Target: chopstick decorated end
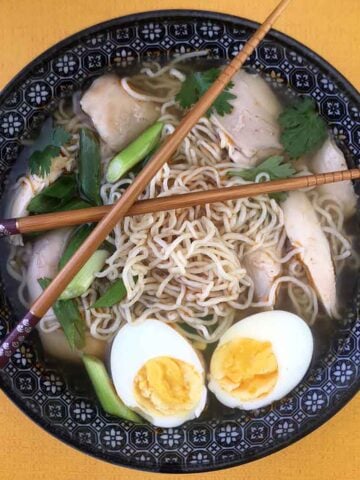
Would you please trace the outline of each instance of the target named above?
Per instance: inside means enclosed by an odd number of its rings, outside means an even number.
[[[16,219],[3,219],[1,220],[0,221],[0,238],[15,235],[21,233],[19,229],[18,228],[18,224]]]
[[[217,79],[196,104],[185,116],[178,125],[174,133],[168,137],[155,153],[151,160],[138,175],[122,196],[101,221],[72,257],[63,269],[59,271],[55,278],[37,299],[26,316],[17,327],[26,330],[26,336],[40,319],[44,315],[89,258],[97,249],[119,221],[123,218],[149,182],[176,150],[179,144],[193,127],[199,118],[205,113],[225,87],[234,74],[239,70],[246,60],[269,30],[291,0],[282,0],[250,39],[244,47],[224,69]],[[25,336],[15,328],[3,342],[0,346],[0,353],[1,361],[0,366],[4,366],[9,357],[17,349],[16,345],[20,344],[20,337],[24,341]]]
[[[4,368],[12,354],[18,349],[25,339],[37,324],[40,319],[30,311],[23,318],[9,334],[1,345],[0,348],[0,368]]]

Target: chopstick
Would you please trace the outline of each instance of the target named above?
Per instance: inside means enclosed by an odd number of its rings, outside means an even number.
[[[201,205],[232,200],[264,194],[295,190],[337,182],[360,179],[360,169],[350,169],[352,170],[328,172],[324,174],[311,175],[278,180],[227,187],[162,197],[135,202],[125,214],[125,216],[133,216],[170,210],[186,208],[197,205]],[[4,220],[0,220],[0,237],[21,234],[45,231],[87,223],[98,222],[111,210],[112,205],[62,212],[58,212]]]
[[[186,136],[199,119],[204,115],[221,92],[255,49],[290,2],[290,0],[281,0],[280,2],[264,22],[249,39],[243,48],[225,68],[213,84],[187,114],[183,118],[173,134],[169,136],[156,152],[149,163],[144,167],[122,196],[99,223],[62,270],[58,273],[51,283],[36,300],[23,318],[9,334],[0,346],[0,368],[4,368],[8,360],[61,294],[72,279],[131,207],[141,193],[160,168],[165,164],[176,150],[179,144]]]

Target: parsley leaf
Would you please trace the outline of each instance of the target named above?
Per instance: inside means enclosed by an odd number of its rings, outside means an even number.
[[[272,156],[267,159],[257,166],[249,169],[239,170],[234,170],[227,173],[231,176],[238,176],[248,181],[255,181],[257,176],[261,173],[267,173],[271,180],[286,178],[293,176],[297,172],[289,162],[284,162],[284,158],[281,156]]]
[[[268,174],[271,180],[273,180],[292,177],[296,172],[292,165],[288,162],[284,162],[284,158],[281,156],[271,156],[259,165],[253,168],[241,170],[234,170],[227,173],[231,176],[238,176],[248,181],[255,181],[257,176],[262,173]],[[277,192],[269,194],[270,198],[274,199],[278,202],[285,200],[286,196],[286,192]]]
[[[185,81],[183,83],[179,92],[176,96],[176,100],[183,109],[188,109],[199,100],[210,87],[218,77],[220,74],[220,69],[216,68],[212,68],[203,72],[195,72],[187,76]],[[234,86],[233,82],[229,82],[222,93],[217,98],[207,112],[207,116],[210,116],[215,110],[220,116],[224,116],[226,114],[231,113],[233,107],[230,102],[232,100],[236,98],[236,96],[228,91]]]
[[[285,150],[291,158],[297,158],[305,154],[311,153],[318,149],[327,138],[327,130],[325,121],[321,118],[316,110],[315,104],[311,98],[304,98],[294,105],[286,107],[279,117],[279,123],[282,129],[280,139]]]
[[[33,151],[29,159],[29,163],[30,173],[37,176],[44,177],[50,173],[51,167],[52,159],[58,156],[60,153],[61,146],[66,143],[70,138],[72,136],[61,127],[56,127],[48,131],[47,145],[45,145],[45,141],[42,135],[40,133],[38,149]],[[34,147],[36,149],[36,143]]]

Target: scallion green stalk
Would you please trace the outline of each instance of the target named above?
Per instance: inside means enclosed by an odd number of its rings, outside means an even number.
[[[82,358],[86,369],[91,381],[98,399],[101,405],[106,412],[112,415],[137,423],[141,423],[142,419],[125,405],[118,396],[115,390],[110,378],[102,361],[93,356],[84,354]]]
[[[139,162],[143,160],[154,148],[158,144],[163,126],[163,122],[157,122],[147,129],[135,140],[113,158],[110,162],[107,169],[106,178],[109,183],[114,183]]]
[[[108,250],[97,250],[90,258],[76,275],[63,292],[60,297],[60,300],[66,300],[78,297],[85,293],[91,285],[95,278],[95,274],[101,271],[109,254]]]

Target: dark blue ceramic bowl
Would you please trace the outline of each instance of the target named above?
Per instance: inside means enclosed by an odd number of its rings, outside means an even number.
[[[360,340],[359,302],[360,290],[356,288],[332,343],[326,346],[300,385],[284,399],[270,407],[251,412],[232,411],[215,417],[209,414],[200,420],[190,422],[179,428],[161,429],[146,425],[136,426],[105,414],[94,399],[89,397],[85,386],[79,384],[74,375],[68,375],[44,362],[36,334],[15,354],[0,377],[0,386],[17,405],[38,424],[61,440],[100,459],[120,465],[152,471],[171,472],[198,472],[238,465],[265,456],[294,442],[325,422],[350,400],[359,387]],[[169,59],[175,54],[207,48],[212,59],[231,59],[242,47],[258,25],[244,19],[206,12],[192,11],[162,11],[129,16],[113,20],[85,30],[61,42],[37,58],[13,79],[0,95],[0,196],[4,190],[6,178],[19,153],[21,140],[29,136],[63,97],[89,83],[91,79],[114,67],[121,69],[135,68],[140,61],[151,58]],[[317,103],[320,111],[337,140],[348,154],[350,164],[360,165],[360,145],[359,94],[333,67],[307,48],[279,32],[272,31],[248,61],[248,65],[264,74],[276,86],[287,87],[289,92],[311,96]],[[4,277],[0,282],[0,338],[4,337],[16,320],[17,304],[15,293]]]

